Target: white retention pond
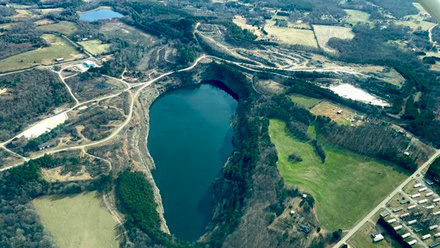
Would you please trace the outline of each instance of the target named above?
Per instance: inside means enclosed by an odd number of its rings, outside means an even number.
[[[23,136],[28,139],[32,139],[38,137],[43,134],[50,131],[55,128],[59,125],[65,122],[68,118],[67,113],[63,113],[59,114],[41,121],[35,124],[31,127],[25,131],[21,133],[18,137],[23,137]]]
[[[382,99],[380,99],[373,95],[365,91],[350,84],[346,83],[342,84],[336,85],[332,85],[328,88],[341,97],[353,100],[362,102],[373,105],[385,107],[390,107],[391,105],[386,101]]]

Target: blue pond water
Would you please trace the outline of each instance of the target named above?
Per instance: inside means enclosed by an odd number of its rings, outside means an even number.
[[[80,14],[79,19],[80,20],[84,21],[91,22],[99,20],[105,20],[107,19],[120,18],[124,16],[122,14],[109,9],[97,9],[95,10],[94,10],[86,12]]]

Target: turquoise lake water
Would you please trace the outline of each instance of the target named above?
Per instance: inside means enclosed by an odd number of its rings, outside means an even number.
[[[220,172],[227,159],[233,150],[231,120],[237,106],[237,102],[223,90],[207,84],[196,87],[184,88],[167,93],[158,99],[152,106],[150,112],[150,131],[148,141],[148,148],[155,162],[156,168],[153,172],[153,176],[160,191],[164,207],[166,220],[171,232],[182,240],[191,241],[195,240],[204,233],[205,228],[212,216],[213,208],[212,204],[213,190],[213,183]]]

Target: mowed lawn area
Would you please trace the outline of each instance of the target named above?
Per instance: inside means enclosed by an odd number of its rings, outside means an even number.
[[[116,223],[110,214],[106,209],[101,207],[101,199],[96,192],[90,192],[71,196],[66,196],[62,198],[58,198],[51,196],[38,198],[33,200],[33,204],[37,211],[41,221],[45,228],[47,228],[54,238],[56,245],[61,248],[84,248],[119,247],[119,243],[116,239]]]
[[[68,60],[77,59],[85,57],[80,53],[69,43],[64,39],[55,35],[51,34],[45,34],[41,36],[49,45],[48,47],[44,47],[33,50],[19,54],[0,60],[0,71],[8,71],[22,69],[42,64],[47,65],[53,64],[56,58],[63,58],[67,61]]]
[[[78,42],[83,48],[89,52],[94,55],[99,55],[108,52],[110,45],[108,44],[104,44],[99,40],[87,40],[89,41],[84,41]]]
[[[297,186],[301,189],[313,195],[316,201],[318,217],[323,227],[331,231],[351,228],[356,222],[370,211],[378,204],[397,186],[407,177],[405,174],[398,172],[395,166],[367,157],[356,154],[349,151],[337,148],[325,143],[323,145],[327,155],[326,163],[322,164],[310,143],[301,142],[288,135],[285,130],[285,123],[278,120],[270,120],[269,133],[272,141],[275,145],[279,156],[278,166],[280,173],[286,182]],[[288,157],[293,151],[302,157],[303,161],[298,163],[289,162]]]
[[[294,94],[292,95],[290,95],[289,98],[295,103],[299,104],[308,109],[309,109],[322,102],[322,100],[305,96]]]

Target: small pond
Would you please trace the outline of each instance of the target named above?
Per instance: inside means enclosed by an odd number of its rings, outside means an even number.
[[[110,9],[102,8],[98,9],[97,9],[85,12],[80,14],[79,19],[80,20],[84,21],[91,22],[99,20],[104,20],[108,19],[119,18],[123,17],[123,15]]]

